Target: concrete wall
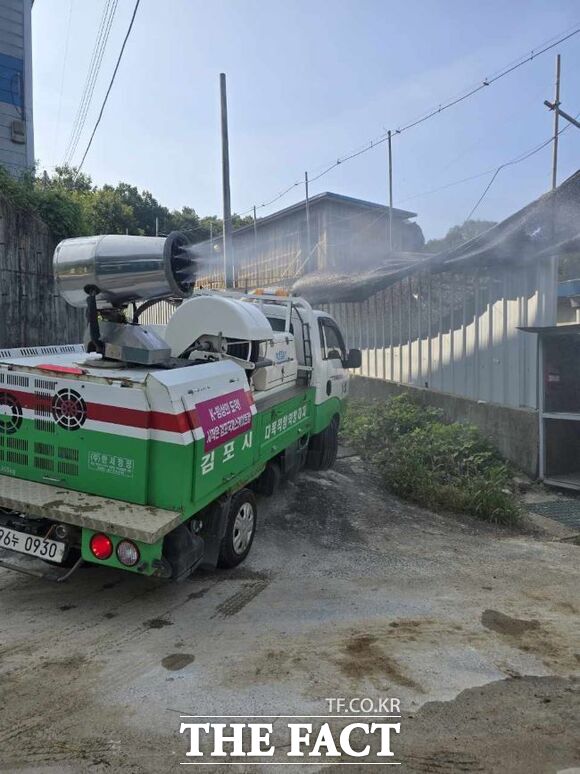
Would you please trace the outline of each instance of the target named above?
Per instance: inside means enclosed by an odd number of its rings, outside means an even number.
[[[15,176],[34,165],[32,101],[31,6],[31,0],[0,0],[0,164]],[[12,126],[15,121],[25,123],[24,142],[14,142],[12,135]]]
[[[55,289],[52,272],[52,258],[56,242],[47,226],[32,213],[20,211],[0,197],[0,350],[14,347],[81,342],[85,326],[84,315],[61,300]]]
[[[534,410],[504,406],[493,403],[478,402],[458,396],[362,376],[353,376],[350,383],[350,393],[352,397],[379,400],[384,400],[403,393],[408,393],[426,405],[434,406],[441,409],[448,420],[474,424],[493,443],[504,456],[531,477],[536,477],[538,473],[538,447],[539,443],[538,414]]]

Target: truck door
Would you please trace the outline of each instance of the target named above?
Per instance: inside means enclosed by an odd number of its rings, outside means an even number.
[[[345,398],[348,390],[348,373],[344,367],[347,355],[343,337],[339,327],[333,319],[322,315],[318,321],[319,325],[320,343],[322,359],[320,365],[320,378],[317,382],[318,386],[316,403],[320,403],[331,397]]]

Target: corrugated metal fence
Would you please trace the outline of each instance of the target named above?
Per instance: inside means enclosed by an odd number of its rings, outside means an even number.
[[[536,408],[537,404],[536,364],[536,335],[517,330],[519,326],[548,325],[556,323],[556,287],[553,264],[549,260],[524,266],[499,266],[492,269],[434,274],[416,272],[361,302],[322,305],[342,326],[349,346],[361,348],[363,357],[361,375],[424,387],[482,401],[499,403],[507,406]]]
[[[551,325],[556,323],[556,265],[548,259],[527,264],[496,265],[490,268],[466,267],[461,271],[433,273],[416,271],[363,301],[320,305],[340,323],[349,347],[361,348],[363,359],[360,375],[428,388],[480,401],[493,402],[506,406],[537,408],[537,368],[536,335],[517,330],[522,326]],[[144,321],[165,324],[171,314],[171,306],[161,303],[144,313]]]

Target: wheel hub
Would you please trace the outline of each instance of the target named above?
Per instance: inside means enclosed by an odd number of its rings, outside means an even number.
[[[233,532],[233,547],[235,552],[239,555],[244,553],[250,543],[252,537],[254,526],[254,509],[250,503],[244,503],[237,512],[234,523]]]

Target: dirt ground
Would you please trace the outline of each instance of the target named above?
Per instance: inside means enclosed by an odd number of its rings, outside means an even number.
[[[403,772],[497,772],[519,774],[562,772],[580,767],[580,710],[579,547],[426,511],[385,495],[357,457],[342,457],[334,470],[320,475],[303,474],[273,499],[260,501],[259,532],[247,562],[234,571],[198,575],[178,586],[95,568],[85,569],[61,586],[0,570],[0,772],[173,772],[186,760],[187,740],[179,734],[180,715],[272,715],[276,738],[284,735],[284,715],[327,715],[326,697],[398,697],[402,704],[401,732],[391,745]],[[278,771],[274,766],[204,766],[200,771]],[[287,770],[338,771],[338,766],[316,764]],[[347,771],[368,770],[355,762]],[[330,721],[333,727],[344,727],[343,719]]]

